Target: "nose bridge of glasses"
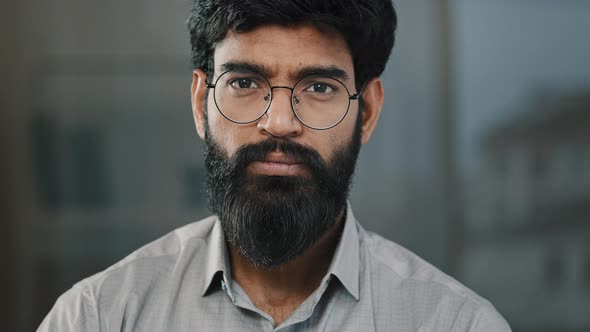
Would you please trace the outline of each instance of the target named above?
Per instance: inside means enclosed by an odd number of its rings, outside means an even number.
[[[292,103],[291,99],[293,98],[293,88],[288,86],[270,86],[271,95],[272,95],[270,103],[267,110],[267,116],[273,117],[276,121],[277,116],[282,117],[286,115],[289,116],[293,116]],[[281,89],[285,90],[284,97],[276,98],[282,94],[274,92]],[[282,98],[286,97],[286,99]]]
[[[285,86],[270,86],[271,93],[272,92],[274,92],[274,89],[286,89],[290,91],[290,94],[293,94],[294,90],[294,88],[293,87]]]
[[[289,102],[291,102],[291,98],[293,98],[294,94],[294,89],[293,87],[285,86],[270,86],[272,97],[273,103],[276,98],[275,97],[274,89],[284,89],[288,90],[288,92],[287,94],[289,98]]]

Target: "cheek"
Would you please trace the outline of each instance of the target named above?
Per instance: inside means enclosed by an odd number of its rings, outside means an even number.
[[[229,155],[233,155],[235,151],[245,144],[251,143],[256,141],[255,134],[256,136],[256,130],[255,125],[239,125],[231,122],[221,115],[212,101],[208,105],[208,120],[209,130],[211,137],[217,145],[223,149]]]
[[[319,153],[319,154],[326,163],[330,164],[333,160],[336,151],[347,145],[350,138],[346,131],[341,128],[336,127],[326,131],[317,131],[310,135],[308,140],[301,142]]]
[[[215,104],[211,97],[209,98],[207,106],[207,121],[210,135],[213,140],[219,147],[223,148],[226,152],[231,153],[232,151],[230,148],[234,140],[232,137],[229,125],[231,123],[221,115],[217,109]]]
[[[324,148],[321,152],[327,162],[332,162],[335,152],[345,147],[349,146],[352,140],[356,125],[357,117],[358,112],[350,112],[345,119],[339,125],[332,129],[330,133],[324,139],[324,144],[322,144],[328,148]]]

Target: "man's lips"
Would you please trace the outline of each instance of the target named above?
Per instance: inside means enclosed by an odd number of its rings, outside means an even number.
[[[248,167],[248,170],[253,173],[270,176],[299,176],[307,174],[308,170],[307,166],[295,158],[287,155],[273,153],[266,156],[264,160],[252,162]]]

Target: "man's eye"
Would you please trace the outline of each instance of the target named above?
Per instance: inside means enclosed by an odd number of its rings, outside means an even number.
[[[258,88],[259,86],[256,82],[251,79],[245,78],[240,78],[234,80],[230,82],[230,85],[235,88],[244,89]]]
[[[320,82],[316,82],[309,86],[306,90],[308,92],[324,94],[333,92],[334,90],[330,85],[323,83]]]

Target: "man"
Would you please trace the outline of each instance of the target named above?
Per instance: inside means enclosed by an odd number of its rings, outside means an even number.
[[[193,114],[199,136],[207,142],[206,158],[210,208],[215,215],[179,229],[142,248],[110,268],[75,285],[59,299],[38,330],[45,331],[197,331],[233,330],[274,331],[509,331],[509,327],[491,304],[405,249],[361,228],[346,201],[360,145],[368,142],[381,112],[384,91],[379,77],[392,49],[397,18],[390,0],[196,0],[189,21],[194,67],[191,95]]]

